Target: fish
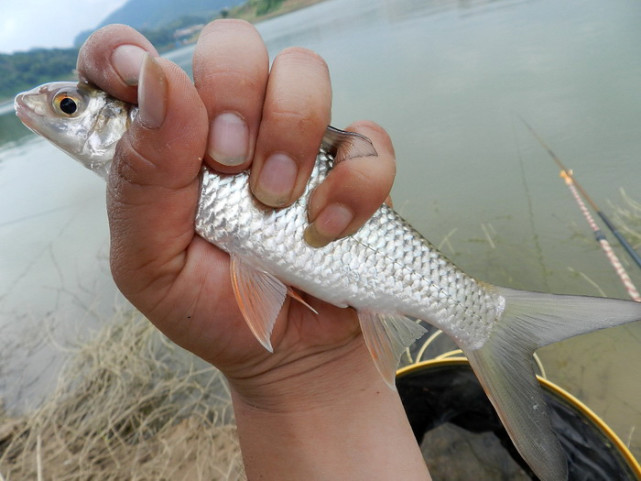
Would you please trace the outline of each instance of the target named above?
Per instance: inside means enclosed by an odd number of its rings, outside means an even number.
[[[641,319],[641,303],[623,300],[529,292],[484,283],[464,273],[389,206],[383,204],[356,233],[319,248],[308,245],[303,234],[308,224],[307,199],[336,163],[359,157],[377,157],[372,143],[365,137],[328,126],[305,192],[293,205],[280,209],[267,208],[256,201],[250,192],[248,171],[233,175],[220,175],[206,167],[202,167],[200,196],[194,223],[195,232],[230,255],[230,272],[234,293],[249,328],[265,349],[273,351],[270,339],[274,323],[286,297],[294,287],[338,307],[351,307],[357,312],[364,340],[383,379],[393,390],[396,370],[401,354],[426,332],[417,320],[425,321],[446,333],[462,349],[519,453],[542,481],[557,481],[568,479],[567,459],[552,429],[542,392],[534,373],[533,353],[536,349],[573,336]],[[14,104],[17,115],[28,128],[41,135],[102,177],[107,178],[117,143],[137,116],[137,107],[111,97],[106,93],[85,83],[54,82],[17,95]]]

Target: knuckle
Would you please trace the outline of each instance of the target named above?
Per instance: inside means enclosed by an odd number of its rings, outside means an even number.
[[[284,49],[277,55],[275,61],[277,60],[281,61],[284,59],[295,61],[310,61],[326,67],[326,64],[323,58],[318,54],[312,50],[303,47],[297,46],[292,46]]]
[[[227,18],[229,19],[217,19],[207,24],[203,29],[199,37],[199,41],[206,40],[211,35],[216,35],[217,33],[224,32],[236,33],[240,32],[246,34],[248,30],[257,33],[255,27],[250,23],[241,19]]]
[[[299,47],[291,47],[282,51],[274,60],[267,87],[265,107],[263,113],[265,119],[276,124],[285,125],[289,128],[297,129],[305,135],[309,132],[316,137],[319,130],[324,130],[329,122],[331,106],[331,88],[329,84],[329,77],[326,64],[322,58],[311,50]]]
[[[125,183],[135,186],[144,186],[149,185],[148,179],[156,172],[156,165],[145,157],[136,147],[134,142],[132,142],[130,137],[126,135],[117,145],[112,168],[116,177],[118,184]]]
[[[329,79],[329,69],[326,62],[320,55],[313,51],[302,47],[288,47],[279,53],[273,61],[272,71],[296,69],[299,76],[308,76],[307,80],[318,79]]]
[[[393,180],[393,171],[386,166],[382,165],[373,166],[370,159],[366,159],[365,162],[358,162],[358,165],[350,166],[345,165],[344,171],[340,173],[340,191],[345,203],[351,204],[355,211],[370,213],[381,205],[389,194]]]
[[[230,97],[241,97],[241,101],[245,95],[251,95],[251,91],[261,95],[265,88],[265,75],[256,68],[248,70],[237,66],[231,66],[223,70],[210,68],[206,73],[202,71],[194,75],[194,83],[201,96],[209,100],[220,102],[229,102]],[[234,96],[230,95],[230,87],[235,92]]]
[[[380,194],[380,189],[374,188],[373,187],[377,179],[364,172],[358,171],[353,173],[352,178],[354,183],[357,187],[352,189],[348,189],[348,193],[350,204],[357,210],[361,211],[366,210],[370,210],[370,206],[379,205],[383,200],[385,196]]]
[[[272,95],[270,96],[263,112],[263,116],[265,120],[279,126],[276,128],[288,128],[298,129],[304,136],[311,128],[315,133],[318,131],[324,131],[329,122],[330,114],[330,108],[324,97],[317,92],[300,90],[287,90],[283,89],[276,93],[272,91]]]
[[[315,111],[307,106],[302,106],[298,108],[286,105],[281,105],[271,109],[266,120],[279,126],[275,128],[283,128],[294,129],[300,134],[304,135],[312,129],[322,124],[320,115]]]

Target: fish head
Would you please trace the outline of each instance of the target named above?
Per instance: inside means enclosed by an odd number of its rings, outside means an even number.
[[[51,82],[17,95],[14,102],[14,107],[17,115],[26,127],[41,135],[79,161],[89,169],[104,177],[107,176],[117,143],[127,129],[134,114],[132,106],[111,97],[105,93],[87,84],[71,82]]]

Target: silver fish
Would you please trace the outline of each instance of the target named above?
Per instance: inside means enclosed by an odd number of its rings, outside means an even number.
[[[535,379],[532,355],[537,348],[583,333],[641,319],[641,305],[630,301],[545,294],[514,290],[482,283],[462,272],[388,206],[383,205],[357,233],[321,248],[311,248],[304,240],[304,231],[308,223],[306,209],[308,196],[337,161],[356,156],[377,155],[368,139],[329,127],[305,192],[294,205],[283,209],[269,209],[257,204],[249,190],[248,173],[220,176],[205,167],[202,171],[202,188],[194,226],[198,234],[230,254],[234,291],[249,327],[264,347],[271,350],[270,336],[277,315],[291,285],[339,307],[353,307],[358,313],[364,339],[381,374],[392,389],[399,357],[404,350],[423,334],[425,329],[407,317],[422,319],[447,333],[464,352],[520,453],[542,481],[567,480],[567,460],[550,424],[540,387]],[[117,143],[135,116],[137,109],[85,84],[49,83],[15,97],[16,112],[25,125],[54,143],[99,175],[106,177]]]

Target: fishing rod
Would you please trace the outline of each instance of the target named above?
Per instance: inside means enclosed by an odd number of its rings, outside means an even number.
[[[571,177],[567,175],[565,171],[561,171],[561,175],[574,197],[588,223],[594,232],[595,238],[602,248],[627,291],[630,298],[637,302],[641,302],[641,295],[627,273],[618,257],[614,252],[610,244],[604,234],[594,220],[587,207],[580,196],[576,186]]]
[[[553,159],[561,170],[561,175],[569,189],[573,195],[580,209],[594,233],[596,240],[600,245],[616,272],[627,291],[631,299],[637,302],[641,302],[641,295],[627,273],[625,269],[616,255],[606,237],[594,220],[588,209],[582,199],[581,194],[597,213],[635,261],[640,268],[641,266],[641,259],[636,252],[627,242],[584,190],[576,181],[571,170],[567,169],[558,157],[529,124],[522,117],[521,120]]]
[[[614,225],[606,215],[597,205],[587,193],[583,187],[577,182],[573,175],[572,171],[567,168],[558,157],[530,125],[521,117],[519,117],[523,123],[556,163],[557,165],[577,189],[582,196],[602,220],[607,227],[609,229],[639,268],[641,268],[641,257]]]

